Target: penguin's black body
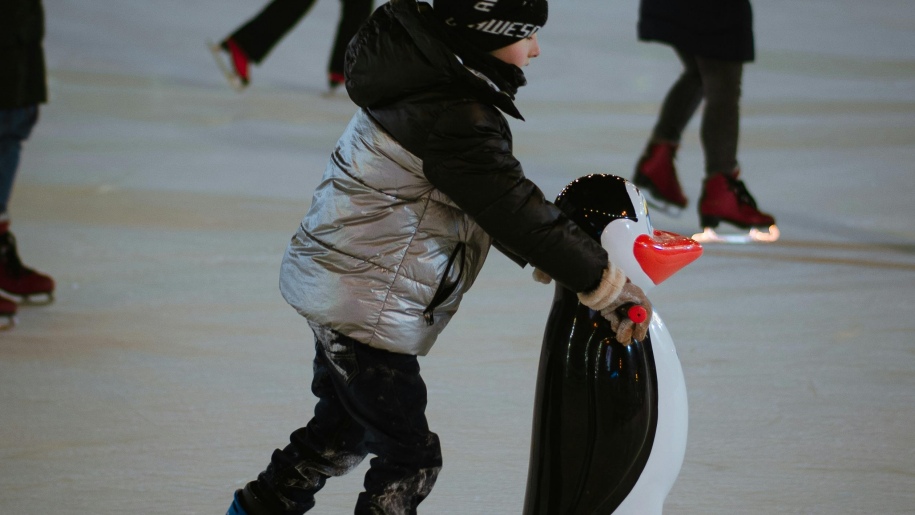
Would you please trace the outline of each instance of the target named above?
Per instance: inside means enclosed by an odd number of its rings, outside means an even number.
[[[580,304],[575,293],[558,284],[543,342],[535,404],[530,471],[524,511],[525,515],[542,514],[611,514],[629,493],[643,470],[652,446],[657,425],[657,389],[650,338],[625,346],[617,342],[608,322],[597,313]]]
[[[667,329],[655,311],[646,339],[626,345],[617,342],[608,321],[579,302],[577,294],[557,284],[543,339],[535,400],[529,472],[523,515],[602,515],[614,513],[660,514],[663,502],[679,471],[685,449],[686,431],[686,398],[682,370]],[[611,261],[623,268],[630,280],[646,290],[701,254],[701,247],[692,240],[651,228],[644,199],[632,183],[613,175],[591,175],[574,181],[557,197],[556,204],[607,249]],[[652,346],[652,339],[658,339],[659,349]]]

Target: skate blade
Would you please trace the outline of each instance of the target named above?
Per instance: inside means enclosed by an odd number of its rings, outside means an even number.
[[[696,241],[702,243],[728,243],[737,244],[760,243],[769,243],[777,241],[780,237],[780,233],[776,225],[771,225],[765,232],[755,228],[750,229],[748,233],[744,234],[729,234],[725,235],[719,234],[713,229],[709,227],[704,228],[703,232],[694,234],[691,238]]]
[[[21,306],[42,306],[50,304],[54,301],[54,297],[53,292],[45,292],[28,295],[21,295],[4,291],[0,295],[15,302],[16,303]]]
[[[54,297],[53,292],[49,293],[43,293],[32,295],[22,297],[19,301],[19,306],[41,306],[48,305],[54,302]]]
[[[17,323],[17,319],[15,315],[11,316],[4,315],[0,317],[0,331],[8,330],[14,327]]]
[[[230,64],[226,60],[220,45],[215,43],[208,39],[206,43],[216,63],[220,70],[223,74],[231,87],[237,92],[241,92],[245,90],[247,86],[233,69]]]

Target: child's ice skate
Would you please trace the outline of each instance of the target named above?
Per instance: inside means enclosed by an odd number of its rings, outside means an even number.
[[[694,240],[702,242],[727,242],[731,243],[772,242],[777,240],[780,235],[773,216],[758,209],[755,201],[742,181],[738,179],[740,169],[736,169],[733,173],[716,175],[705,179],[699,205],[699,213],[703,231],[692,236]],[[747,234],[729,235],[718,234],[715,230],[722,220],[739,228],[749,230]]]
[[[4,293],[15,298],[25,304],[46,304],[53,301],[54,282],[52,278],[48,276],[26,267],[22,264],[17,251],[15,239],[10,231],[0,234],[0,289]]]
[[[208,42],[208,46],[218,66],[225,76],[231,87],[237,91],[241,92],[248,86],[250,78],[249,73],[249,60],[246,54],[233,39],[229,38],[218,44]]]
[[[345,83],[345,77],[343,73],[339,72],[331,71],[328,75],[329,90],[332,92],[336,90]]]
[[[17,309],[17,305],[13,302],[0,296],[0,330],[8,329],[14,326],[16,322],[16,318],[15,317]]]
[[[633,182],[643,191],[649,204],[660,211],[678,217],[688,201],[677,178],[674,160],[679,145],[669,142],[654,142],[649,144],[636,166]]]
[[[330,71],[328,74],[328,89],[321,95],[326,98],[333,98],[345,83],[345,77],[342,72]]]

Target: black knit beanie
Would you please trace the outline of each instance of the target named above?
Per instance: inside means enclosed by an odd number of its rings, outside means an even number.
[[[434,0],[434,10],[439,18],[455,32],[479,49],[488,52],[510,45],[535,33],[546,23],[548,15],[548,0]]]

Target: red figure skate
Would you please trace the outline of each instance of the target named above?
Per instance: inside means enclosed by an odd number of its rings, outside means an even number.
[[[54,282],[52,278],[23,265],[17,251],[15,237],[8,231],[0,235],[0,291],[26,304],[47,304],[53,300]]]
[[[208,43],[208,45],[218,66],[225,76],[231,86],[237,91],[243,91],[248,85],[250,80],[249,71],[249,60],[246,54],[236,42],[230,38],[219,44]]]
[[[345,83],[345,77],[343,73],[334,71],[328,72],[328,82],[330,91],[334,91]]]
[[[692,236],[694,240],[702,242],[729,242],[734,243],[763,242],[773,242],[779,238],[779,232],[773,216],[758,209],[755,201],[742,181],[738,179],[739,168],[730,174],[720,174],[705,179],[699,205],[699,213],[703,232]],[[722,221],[750,231],[746,235],[719,235],[715,230]]]
[[[636,166],[633,182],[642,190],[651,206],[667,214],[678,216],[688,201],[677,178],[674,162],[678,145],[670,142],[655,142],[649,144]]]

